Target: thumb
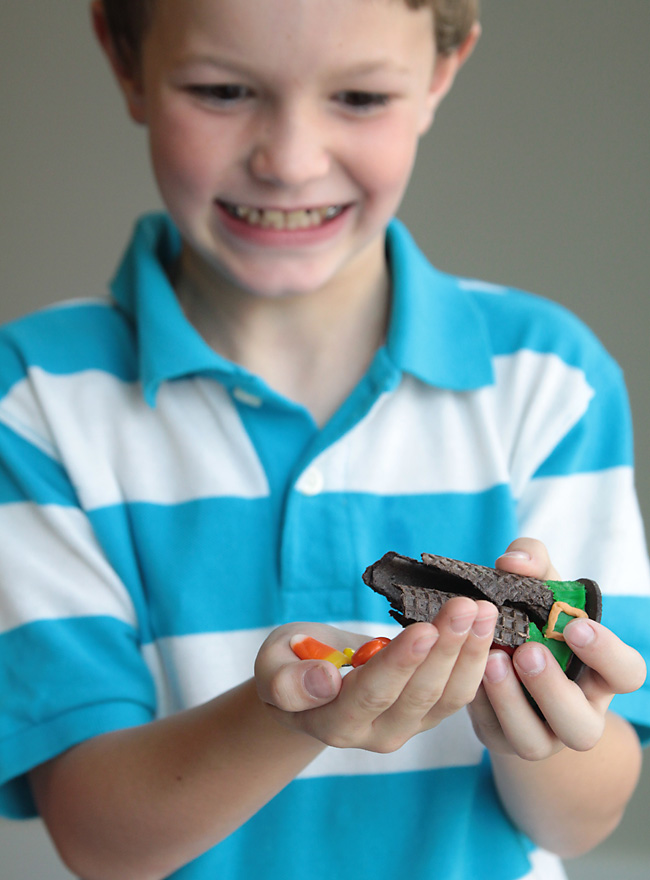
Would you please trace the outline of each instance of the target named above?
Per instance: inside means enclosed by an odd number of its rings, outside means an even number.
[[[334,665],[326,661],[316,661],[303,660],[285,664],[278,670],[269,683],[267,697],[260,693],[261,698],[284,711],[298,712],[324,705],[332,701],[339,693],[342,683],[342,676]]]

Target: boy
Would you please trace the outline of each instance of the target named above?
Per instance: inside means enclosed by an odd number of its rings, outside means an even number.
[[[147,126],[155,175],[171,217],[143,220],[115,280],[112,300],[51,310],[5,329],[1,352],[2,512],[25,542],[40,549],[36,562],[20,543],[3,549],[0,659],[4,677],[0,766],[4,812],[29,816],[37,806],[70,869],[87,878],[294,876],[305,869],[317,878],[353,874],[510,878],[563,875],[538,846],[569,855],[593,846],[617,823],[639,775],[639,739],[627,720],[607,711],[613,694],[637,691],[645,677],[642,658],[607,628],[578,620],[566,629],[568,641],[589,668],[579,687],[567,681],[544,649],[523,645],[512,660],[490,649],[495,611],[488,603],[453,600],[434,622],[405,629],[367,666],[342,679],[328,664],[294,659],[289,637],[304,630],[342,648],[384,629],[385,607],[360,584],[360,571],[388,548],[416,556],[422,549],[489,564],[509,544],[501,568],[542,577],[557,576],[542,545],[518,534],[543,536],[564,576],[595,576],[607,590],[608,621],[617,634],[647,648],[632,624],[648,609],[648,569],[633,492],[626,407],[619,372],[586,330],[558,309],[513,292],[496,297],[474,291],[430,268],[393,217],[405,188],[419,140],[479,36],[471,3],[410,4],[397,0],[160,0],[144,3],[94,3],[94,23],[135,121]],[[649,724],[647,699],[640,691],[616,706],[640,729]],[[544,723],[529,706],[514,670],[544,712]],[[598,497],[598,517],[584,517]]]

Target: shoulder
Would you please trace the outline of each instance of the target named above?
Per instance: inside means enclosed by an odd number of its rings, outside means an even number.
[[[532,293],[509,287],[486,283],[472,279],[456,278],[459,291],[469,298],[481,317],[492,356],[496,358],[513,356],[525,352],[559,359],[566,367],[578,369],[595,382],[608,378],[612,380],[621,379],[621,370],[594,332],[575,314],[559,303]]]
[[[430,346],[430,356],[440,357],[441,352],[454,355],[454,363],[461,366],[469,357],[495,363],[506,358],[542,356],[548,361],[559,359],[566,367],[580,370],[597,382],[620,379],[620,370],[592,330],[578,317],[558,302],[509,286],[449,274],[434,267],[419,248],[404,225],[395,220],[388,230],[388,250],[396,299],[406,299],[413,317],[410,327],[417,323],[424,324],[426,335],[437,340],[437,346]]]
[[[129,379],[137,377],[134,352],[133,329],[128,318],[109,296],[94,298],[71,300],[52,305],[6,324],[0,328],[0,396],[4,395],[18,382],[34,371],[58,375],[66,375],[92,369],[108,372],[120,378]]]

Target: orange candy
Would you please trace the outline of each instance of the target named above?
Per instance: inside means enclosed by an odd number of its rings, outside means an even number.
[[[391,640],[386,637],[378,637],[362,645],[352,656],[351,663],[355,668],[364,664],[375,654],[386,646]]]

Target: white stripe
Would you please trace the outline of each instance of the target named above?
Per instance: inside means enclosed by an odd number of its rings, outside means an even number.
[[[508,458],[507,464],[513,495],[518,498],[533,475],[562,439],[584,414],[594,393],[581,370],[569,366],[555,355],[522,350],[513,355],[494,358],[494,365],[496,384],[493,416],[498,424],[503,449]]]
[[[252,677],[255,657],[270,628],[224,633],[215,633],[166,638],[144,648],[144,656],[155,682],[158,701],[158,714],[162,717],[204,702]],[[480,762],[484,749],[475,736],[467,713],[462,711],[432,730],[413,738],[397,752],[385,755],[353,749],[327,749],[301,774],[301,778],[329,776],[390,773],[458,766],[473,766]],[[336,624],[338,628],[376,636],[376,626],[363,622],[354,621]],[[387,635],[395,635],[401,628],[388,626]]]
[[[501,285],[496,284],[475,279],[461,278],[458,281],[458,287],[462,290],[500,295],[506,294],[509,289]]]
[[[75,297],[58,301],[54,303],[44,305],[37,312],[44,312],[75,308],[83,306],[104,306],[111,309],[115,309],[115,302],[112,298],[111,294],[107,293],[102,295],[83,297]]]
[[[616,595],[648,595],[650,591],[650,574],[642,522],[634,487],[632,470],[626,466],[611,470],[532,480],[520,504],[520,533],[543,540],[549,550],[553,563],[563,578],[587,577],[598,581],[603,592]],[[599,536],[598,542],[593,541],[594,534]]]
[[[426,494],[440,492],[478,492],[507,480],[504,456],[499,450],[499,441],[491,411],[491,389],[461,395],[430,387],[406,375],[398,390],[381,397],[368,417],[343,438],[321,454],[315,463],[325,475],[324,491],[334,492],[347,490],[385,495]]]
[[[65,466],[86,510],[123,502],[144,501],[169,504],[213,496],[262,497],[269,494],[264,471],[227,391],[215,381],[197,379],[181,383],[166,383],[160,388],[155,410],[145,403],[139,383],[125,383],[108,374],[95,370],[57,377],[34,367],[28,378],[15,386],[2,404],[4,416],[13,429],[51,455],[55,449],[57,459]]]
[[[9,587],[0,591],[0,633],[24,624],[40,620],[96,615],[108,615],[135,626],[136,615],[128,593],[105,558],[83,513],[73,508],[18,503],[0,506],[0,533],[3,537],[2,580]]]
[[[382,396],[366,419],[338,442],[323,452],[315,464],[324,475],[323,492],[348,490],[386,495],[421,494],[449,492],[480,492],[496,485],[512,482],[516,497],[559,441],[584,413],[593,393],[580,370],[567,366],[559,357],[522,350],[515,355],[495,358],[496,385],[472,392],[460,393],[432,388],[406,375],[396,392]]]
[[[561,861],[557,856],[544,850],[539,849],[533,851],[529,856],[531,863],[531,871],[524,876],[521,880],[567,880],[567,876]]]

